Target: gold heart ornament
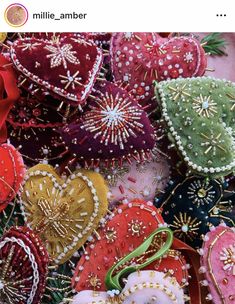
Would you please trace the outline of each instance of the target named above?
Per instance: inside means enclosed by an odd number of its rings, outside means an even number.
[[[27,171],[25,179],[20,195],[20,204],[23,215],[28,226],[40,235],[46,246],[52,260],[56,264],[63,264],[86,242],[88,238],[98,226],[101,219],[105,216],[108,206],[107,193],[108,195],[108,189],[102,176],[95,172],[81,169],[75,172],[65,180],[60,177],[50,165],[39,164],[31,168]]]

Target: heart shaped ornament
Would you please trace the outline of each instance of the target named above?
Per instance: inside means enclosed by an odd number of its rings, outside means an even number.
[[[91,239],[86,248],[85,253],[81,258],[78,263],[72,280],[72,284],[77,291],[85,290],[106,291],[105,282],[105,277],[108,270],[118,261],[138,247],[158,226],[162,226],[164,222],[157,209],[150,202],[146,203],[144,200],[136,199],[127,204],[121,205],[114,213],[113,217],[104,224],[98,231],[98,239]],[[169,275],[176,274],[179,284],[186,283],[188,276],[183,257],[172,251],[169,254],[169,260],[167,255],[161,259],[149,265],[147,269],[156,270],[160,269]],[[138,263],[143,262],[154,252],[160,249],[164,242],[163,238],[157,236],[147,252],[138,257]],[[132,259],[123,265],[123,267],[130,265],[136,261]],[[170,267],[167,262],[167,261],[170,261]]]
[[[148,266],[143,269],[148,270],[152,270],[162,272],[167,276],[174,277],[178,283],[182,288],[187,285],[188,285],[189,275],[189,274],[188,270],[190,266],[187,262],[182,252],[173,248],[177,248],[174,243],[173,243],[172,247],[165,255],[161,257],[161,259],[155,261]],[[158,240],[160,245],[161,244],[160,240]],[[152,246],[151,250],[155,246]]]
[[[20,153],[10,144],[2,144],[0,147],[0,211],[4,209],[11,200],[15,197],[19,190],[20,186],[23,181],[24,176],[25,172],[25,167]]]
[[[212,177],[217,177],[224,176],[233,171],[235,167],[235,143],[234,139],[235,121],[234,113],[235,109],[235,84],[229,81],[216,79],[208,77],[181,79],[166,81],[156,84],[157,97],[161,104],[162,110],[162,115],[167,125],[171,141],[175,144],[179,152],[190,169],[202,175],[206,175]]]
[[[201,76],[204,74],[207,62],[205,52],[197,40],[190,37],[161,38],[157,33],[116,33],[112,36],[110,49],[112,69],[113,74],[116,81],[121,81],[128,84],[132,95],[138,100],[143,102],[150,100],[154,97],[153,81],[160,81],[168,79],[174,79],[180,77],[186,77]]]
[[[18,100],[13,106],[10,111],[8,115],[7,120],[13,127],[18,128],[16,127],[27,128],[41,128],[52,127],[50,128],[62,126],[64,122],[65,116],[54,108],[52,106],[52,100],[50,100],[49,105],[43,104],[38,100],[34,97],[32,95],[23,93]]]
[[[58,99],[67,101],[76,105],[84,105],[87,97],[91,90],[102,65],[102,51],[91,41],[88,42],[78,37],[52,36],[51,40],[29,37],[15,40],[10,48],[10,55],[11,59],[14,64],[17,71],[25,76],[24,80],[20,84],[27,83],[23,86],[30,91],[32,80],[40,88],[47,91]]]
[[[12,227],[0,240],[0,287],[0,302],[4,304],[9,304],[7,303],[16,304],[22,303],[29,304],[36,304],[40,303],[45,288],[48,263],[49,261],[48,254],[41,241],[31,230],[26,227]]]
[[[20,150],[23,156],[25,163],[31,166],[40,162],[53,164],[57,164],[63,161],[63,156],[68,153],[62,139],[56,130],[56,128],[63,126],[67,120],[73,114],[65,109],[60,107],[60,103],[49,95],[43,99],[45,103],[43,103],[27,92],[23,91],[21,96],[12,108],[7,118],[8,126],[8,135],[13,145],[17,147],[20,146]],[[34,142],[34,149],[32,149],[32,139]],[[69,109],[69,105],[65,108]]]
[[[58,264],[62,264],[68,260],[73,254],[77,250],[83,245],[98,226],[100,220],[106,215],[108,203],[107,198],[108,189],[102,176],[95,172],[84,170],[77,171],[65,180],[62,180],[51,166],[40,164],[30,168],[27,172],[20,196],[20,202],[23,215],[28,226],[38,232],[45,244],[53,263]]]
[[[221,225],[213,228],[211,231],[207,233],[202,248],[199,252],[201,255],[201,267],[198,271],[204,274],[205,280],[201,282],[203,286],[208,286],[210,293],[208,294],[206,299],[215,303],[227,304],[231,303],[235,303],[235,292],[234,288],[235,284],[235,233],[234,229],[229,228],[224,225]]]
[[[208,179],[195,176],[190,176],[175,183],[166,190],[166,194],[161,197],[156,199],[156,206],[162,209],[162,216],[169,226],[173,231],[175,236],[188,244],[194,248],[200,247],[202,243],[202,237],[209,231],[209,227],[213,225],[217,226],[223,221],[230,226],[235,226],[235,216],[231,213],[235,200],[234,192],[226,191],[223,188],[222,184],[216,180],[208,180]]]
[[[64,156],[67,155],[68,151],[61,137],[54,128],[48,127],[45,128],[39,127],[34,128],[33,126],[28,128],[17,126],[19,127],[14,127],[8,124],[8,130],[9,138],[11,142],[15,147],[19,147],[25,162],[29,166],[35,165],[40,162],[41,163],[57,164],[62,162],[64,160]],[[32,140],[34,143],[34,147],[32,150]]]
[[[100,166],[99,172],[104,176],[110,187],[111,195],[109,199],[113,205],[121,201],[125,200],[129,201],[137,198],[141,198],[147,201],[153,201],[153,200],[157,193],[161,193],[165,188],[170,178],[170,168],[167,161],[164,157],[157,156],[154,160],[147,162],[141,163],[134,161],[130,164],[126,162],[122,167],[117,166],[111,169],[104,166]]]
[[[150,123],[148,116],[136,100],[127,93],[128,92],[116,84],[106,81],[102,81],[93,89],[91,101],[89,98],[88,108],[81,119],[65,126],[60,132],[70,151],[76,155],[78,159],[98,163],[100,160],[113,163],[118,159],[120,166],[125,159],[131,161],[131,159],[142,160],[148,159],[155,143],[155,139],[154,130]]]
[[[75,304],[126,304],[132,303],[139,304],[147,303],[160,304],[164,303],[171,304],[176,303],[181,304],[185,303],[183,289],[178,285],[177,281],[173,278],[167,277],[164,273],[155,271],[138,271],[140,272],[135,272],[129,275],[125,286],[120,295],[115,296],[115,291],[103,292],[96,292],[88,290],[82,291],[75,296],[72,303]]]

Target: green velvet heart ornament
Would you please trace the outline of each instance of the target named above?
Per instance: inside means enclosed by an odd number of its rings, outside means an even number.
[[[199,77],[197,78],[190,78],[165,81],[156,84],[156,94],[161,106],[163,118],[168,126],[169,136],[170,140],[174,143],[190,169],[202,175],[206,175],[212,177],[217,177],[224,176],[235,169],[235,84],[229,81],[211,78],[212,77]]]

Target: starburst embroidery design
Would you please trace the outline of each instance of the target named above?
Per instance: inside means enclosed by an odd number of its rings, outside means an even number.
[[[51,156],[52,151],[50,146],[44,145],[39,149],[39,151],[42,157],[46,157]]]
[[[168,176],[164,174],[163,169],[161,169],[153,168],[155,172],[155,176],[153,178],[152,184],[156,186],[160,186],[161,185],[167,180]]]
[[[23,43],[19,46],[18,47],[18,48],[22,48],[22,51],[30,50],[31,51],[36,49],[38,48],[36,47],[41,45],[41,43],[33,43],[27,42],[29,43]]]
[[[223,138],[221,138],[221,135],[223,134],[220,133],[216,135],[211,132],[211,134],[210,135],[206,135],[203,133],[201,133],[201,135],[206,141],[201,143],[201,146],[206,148],[206,151],[205,149],[204,154],[208,154],[211,150],[213,156],[216,156],[217,152],[217,150],[222,150],[220,151],[226,152],[226,150],[223,146],[223,145],[225,142]]]
[[[17,261],[14,259],[18,258],[15,251],[14,245],[10,250],[9,254],[6,260],[4,261],[1,260],[0,267],[0,299],[1,303],[16,303],[15,300],[16,296],[19,301],[18,303],[26,303],[29,296],[29,285],[33,280],[32,274],[28,269],[24,269],[26,275],[28,270],[28,276],[22,280],[20,275],[16,273],[12,270],[12,264]],[[18,255],[22,251],[18,250]],[[25,254],[25,260],[28,258]]]
[[[28,223],[34,227],[34,230],[43,235],[48,241],[46,245],[47,250],[50,251],[54,255],[57,250],[58,253],[60,249],[64,247],[64,241],[71,235],[70,239],[72,240],[72,237],[79,236],[79,232],[81,232],[83,228],[84,217],[88,214],[84,208],[83,210],[82,204],[86,199],[82,197],[77,200],[76,217],[73,217],[72,214],[74,214],[74,201],[73,192],[77,191],[78,195],[79,195],[85,190],[85,186],[82,186],[77,189],[72,188],[67,195],[66,200],[63,196],[67,193],[54,188],[53,187],[51,191],[47,188],[45,189],[43,184],[40,184],[41,191],[46,190],[46,198],[45,195],[41,197],[37,200],[36,210],[37,214],[37,218],[35,220],[31,215],[28,219]],[[26,204],[30,207],[33,205],[28,195]],[[34,185],[33,181],[30,181],[31,189],[33,189]],[[55,241],[59,239],[61,240],[59,242]]]
[[[132,219],[130,223],[128,223],[128,231],[131,232],[132,237],[133,236],[139,236],[143,234],[145,229],[147,228],[145,227],[143,222],[136,219]]]
[[[94,101],[95,105],[84,115],[84,120],[83,124],[81,128],[94,133],[94,138],[100,137],[100,143],[104,143],[106,145],[112,144],[117,145],[123,150],[125,144],[131,136],[136,138],[139,132],[140,133],[144,134],[143,126],[140,122],[143,111],[138,106],[132,105],[128,98],[124,99],[119,97],[119,93],[117,93],[115,97],[111,94],[106,93],[103,97],[102,100],[98,98]]]
[[[174,228],[174,233],[177,237],[182,238],[185,240],[188,239],[191,241],[196,238],[198,237],[198,232],[200,224],[201,226],[201,221],[198,221],[197,218],[193,218],[185,213],[180,212],[178,216],[174,215],[174,219],[173,224],[170,224],[171,227]]]
[[[192,62],[194,58],[193,59],[193,54],[190,52],[186,52],[184,56],[184,62],[185,60],[187,64],[188,63]]]
[[[227,271],[231,272],[234,277],[235,275],[235,245],[231,245],[227,248],[223,248],[220,253],[220,261],[222,261],[224,265],[223,268],[226,272]]]
[[[213,189],[213,188],[207,180],[195,180],[189,185],[187,193],[189,195],[189,199],[191,199],[193,204],[197,205],[197,207],[202,206],[200,205],[210,204],[213,200],[215,196],[215,191],[211,189]]]
[[[69,206],[68,204],[64,202],[58,204],[54,209],[47,199],[42,198],[38,200],[38,205],[42,213],[42,217],[41,221],[38,222],[37,226],[39,230],[39,231],[43,231],[48,228],[51,234],[52,233],[53,233],[58,236],[65,237],[68,233],[68,225],[64,225],[63,220],[64,222],[66,218],[69,210]]]
[[[105,236],[107,243],[111,243],[115,242],[115,241],[117,238],[117,232],[114,228],[114,227],[110,228],[107,228],[105,231]]]
[[[186,88],[187,84],[186,82],[182,87],[178,86],[176,88],[169,86],[169,88],[172,92],[173,91],[172,97],[173,101],[177,101],[178,99],[179,98],[188,97],[192,96],[188,93],[188,89]]]
[[[125,166],[121,167],[116,167],[112,169],[104,167],[101,168],[101,172],[105,177],[108,182],[108,183],[111,187],[115,187],[117,184],[118,180],[121,180],[123,176],[129,172],[130,171],[129,167]]]
[[[125,40],[129,41],[132,40],[135,36],[133,32],[132,32],[127,32],[123,34],[124,41]]]
[[[65,86],[64,89],[68,90],[67,89],[70,87],[68,86],[72,86],[72,89],[75,89],[76,85],[78,85],[82,86],[82,83],[80,81],[83,79],[80,77],[76,77],[79,75],[79,71],[77,71],[73,74],[75,75],[71,75],[71,73],[68,69],[66,76],[62,75],[59,75],[60,78],[62,78],[61,83],[66,85]]]
[[[137,172],[142,173],[146,172],[147,170],[147,168],[146,163],[138,163],[137,162],[136,167]]]
[[[65,69],[67,69],[67,61],[71,63],[76,65],[80,64],[80,63],[79,59],[74,55],[78,53],[76,51],[72,51],[73,46],[70,44],[65,44],[61,47],[58,42],[56,45],[57,46],[49,45],[48,45],[43,48],[47,50],[52,53],[50,54],[49,54],[45,57],[50,58],[50,64],[51,68],[54,68],[59,66],[62,64]]]
[[[200,93],[200,96],[196,98],[193,98],[194,102],[193,103],[193,109],[201,116],[209,118],[215,116],[213,115],[217,113],[217,103],[212,100],[211,97],[212,96],[202,96]]]
[[[96,274],[92,273],[91,272],[88,276],[88,279],[85,281],[89,284],[88,286],[93,288],[94,290],[99,289],[100,289],[101,285],[101,281]]]

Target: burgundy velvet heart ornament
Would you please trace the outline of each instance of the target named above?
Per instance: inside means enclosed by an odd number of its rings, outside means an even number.
[[[62,139],[57,132],[53,128],[47,127],[43,127],[36,128],[30,127],[26,128],[22,127],[15,127],[8,125],[8,130],[9,138],[12,144],[16,147],[20,147],[20,151],[24,159],[24,162],[28,165],[34,165],[40,162],[43,163],[57,164],[63,161],[64,157],[67,154],[67,150],[64,143]]]
[[[4,210],[7,205],[16,195],[19,190],[21,184],[23,180],[25,172],[25,168],[21,154],[10,144],[2,144],[0,147],[0,211]]]
[[[226,226],[223,224],[216,227],[212,227],[210,232],[208,232],[204,238],[203,248],[198,251],[201,255],[201,267],[198,271],[204,274],[205,280],[201,282],[203,286],[208,286],[210,293],[208,294],[206,299],[214,303],[223,304],[231,304],[235,303],[235,288],[234,290],[235,282],[235,230]]]
[[[150,202],[146,203],[145,201],[136,199],[127,204],[121,205],[115,212],[113,217],[105,223],[103,227],[98,231],[99,237],[97,240],[94,239],[87,245],[85,255],[82,256],[77,265],[72,282],[74,287],[78,292],[85,289],[100,290],[98,291],[106,290],[105,285],[105,276],[108,270],[112,265],[142,244],[143,240],[153,232],[160,225],[164,223],[158,211]]]
[[[86,33],[82,33],[82,35],[88,39],[93,40],[96,44],[96,45],[105,49],[107,49],[109,47],[112,34],[109,32],[88,32]]]
[[[0,241],[0,302],[3,304],[36,304],[40,303],[45,287],[48,264],[49,261],[47,252],[37,235],[36,235],[29,229],[25,227],[12,227],[7,233],[6,232]]]
[[[33,96],[29,94],[22,94],[19,99],[14,105],[8,115],[7,120],[13,127],[29,128],[30,127],[34,128],[59,127],[63,125],[63,120],[67,117],[63,116],[63,114],[56,110],[56,108],[52,106],[53,102],[51,97],[50,99],[51,103],[50,106],[42,103]]]
[[[89,101],[88,108],[80,120],[74,122],[68,125],[61,130],[61,135],[72,153],[76,155],[78,159],[88,161],[97,161],[102,160],[110,163],[119,160],[119,165],[125,160],[130,160],[133,158],[137,160],[142,161],[149,158],[150,153],[154,146],[155,140],[154,130],[150,123],[148,116],[142,108],[127,92],[116,84],[106,81],[102,81],[93,90],[92,97]]]
[[[7,118],[8,126],[8,136],[15,147],[21,147],[20,150],[26,163],[31,165],[40,162],[48,162],[52,164],[56,164],[63,160],[63,156],[67,153],[66,147],[56,129],[62,126],[73,117],[78,115],[78,109],[74,109],[62,102],[59,102],[49,95],[44,98],[44,104],[34,96],[23,90],[21,96],[12,108]],[[32,150],[32,140],[34,147]]]
[[[24,78],[21,84],[26,84],[23,86],[31,92],[31,81],[38,86],[38,87],[61,100],[65,100],[76,105],[84,105],[87,97],[91,90],[102,65],[102,51],[91,41],[86,41],[78,37],[62,36],[52,36],[52,40],[42,39],[31,37],[17,39],[10,47],[10,57],[16,69]],[[30,80],[29,85],[27,80]]]
[[[190,37],[161,38],[157,33],[117,33],[112,36],[110,49],[112,69],[115,80],[119,80],[128,84],[132,94],[140,101],[147,101],[154,97],[153,81],[160,81],[168,79],[174,79],[180,77],[190,77],[201,76],[204,74],[207,62],[205,52],[197,40]]]

